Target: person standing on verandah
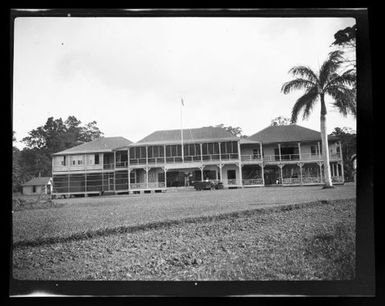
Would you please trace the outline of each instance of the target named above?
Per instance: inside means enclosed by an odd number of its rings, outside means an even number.
[[[305,92],[295,103],[292,110],[291,122],[296,123],[298,115],[303,111],[303,119],[308,118],[312,110],[315,103],[319,100],[321,104],[320,123],[322,150],[324,169],[324,188],[332,188],[332,184],[329,159],[329,149],[328,144],[326,118],[327,110],[325,100],[325,96],[329,96],[334,100],[333,105],[345,116],[350,113],[356,116],[356,93],[355,89],[356,77],[356,72],[352,69],[348,70],[340,74],[338,72],[343,62],[343,51],[335,51],[330,53],[328,58],[322,65],[318,73],[305,66],[295,66],[288,72],[297,78],[285,83],[281,90],[285,95],[296,89],[305,89]]]

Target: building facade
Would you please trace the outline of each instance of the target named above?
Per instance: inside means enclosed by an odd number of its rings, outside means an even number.
[[[52,159],[53,179],[53,195],[121,193],[161,192],[169,189],[192,186],[194,182],[206,180],[221,181],[225,188],[235,188],[280,185],[285,186],[323,184],[323,165],[320,133],[297,125],[271,126],[247,138],[236,137],[224,129],[216,127],[207,127],[195,129],[156,131],[136,143],[131,142],[122,137],[103,138],[54,154]],[[333,183],[344,183],[341,144],[337,138],[329,136],[330,163]]]
[[[22,185],[22,194],[27,195],[28,195],[51,194],[53,181],[52,183],[52,177],[35,177],[28,181]]]

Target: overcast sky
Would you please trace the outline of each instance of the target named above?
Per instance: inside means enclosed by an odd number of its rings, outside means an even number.
[[[245,135],[251,135],[269,125],[272,119],[278,116],[290,117],[292,107],[301,92],[284,95],[280,90],[283,83],[291,79],[288,70],[294,65],[306,65],[317,71],[331,50],[334,32],[356,23],[352,18],[141,18],[73,18],[30,17],[15,19],[14,54],[13,127],[18,141],[31,130],[44,124],[49,116],[65,119],[72,114],[85,124],[95,119],[106,136],[122,136],[132,141],[138,141],[155,130],[180,129],[180,101],[183,96],[183,128],[193,128],[221,124],[241,127]],[[329,105],[328,112],[328,133],[338,126],[356,129],[356,120],[352,117],[345,118]],[[315,107],[312,116],[303,122],[300,117],[297,124],[320,131],[319,107]]]

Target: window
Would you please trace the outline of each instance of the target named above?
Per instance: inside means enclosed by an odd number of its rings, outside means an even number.
[[[99,162],[99,154],[95,154],[94,159],[94,161],[95,165],[99,164],[100,160]]]
[[[317,155],[317,146],[311,146],[311,155]]]
[[[253,149],[253,158],[259,158],[260,153],[260,149]]]
[[[62,165],[65,166],[66,166],[66,156],[63,156],[63,160],[61,162]]]
[[[228,170],[227,173],[227,177],[229,180],[236,179],[236,171],[234,170]]]
[[[72,162],[73,165],[76,165],[76,161],[74,159]]]
[[[82,164],[82,160],[78,160],[78,165],[81,165]]]
[[[36,186],[32,186],[33,191],[32,189],[33,193],[36,193]]]
[[[130,183],[136,183],[136,172],[132,171],[131,173],[130,171]]]

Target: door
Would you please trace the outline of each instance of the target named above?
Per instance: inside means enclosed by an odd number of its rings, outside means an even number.
[[[269,185],[276,184],[279,177],[279,176],[278,172],[276,168],[268,167],[266,166],[264,170],[264,175],[265,185]]]
[[[231,185],[235,185],[236,183],[236,171],[234,170],[228,170],[227,172],[227,176],[228,184]]]

